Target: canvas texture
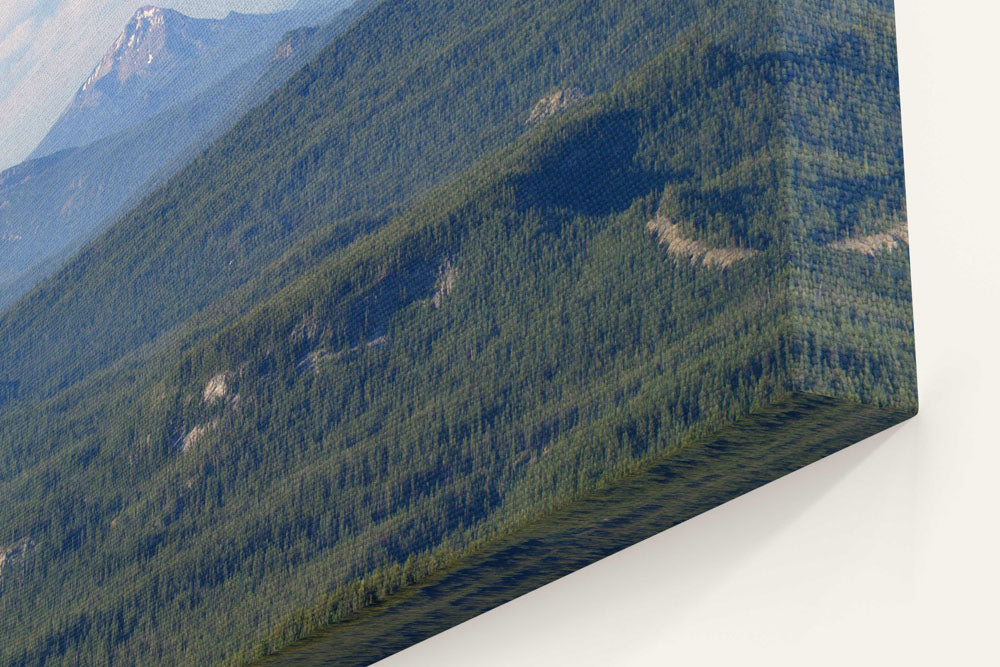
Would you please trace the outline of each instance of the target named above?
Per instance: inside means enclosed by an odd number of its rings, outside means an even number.
[[[14,500],[0,537],[10,564],[0,570],[0,615],[45,619],[13,626],[20,640],[0,648],[0,656],[16,663],[93,661],[367,665],[915,415],[917,395],[893,4],[887,0],[433,2],[372,2],[306,67],[88,250],[90,264],[123,273],[119,239],[140,238],[153,221],[177,238],[149,242],[143,258],[176,267],[157,284],[155,271],[113,298],[128,300],[142,326],[96,318],[87,330],[108,333],[95,353],[67,337],[50,356],[29,364],[33,342],[0,320],[12,357],[0,363],[0,380],[27,380],[0,416],[30,444],[76,435],[61,449],[7,443],[1,488]],[[53,406],[67,390],[116,398],[100,410],[78,397],[73,418],[37,427],[35,405]],[[32,321],[83,321],[87,313],[115,312],[112,298],[94,289],[86,311],[56,299]],[[166,259],[193,240],[201,259]],[[78,463],[71,486],[59,480],[68,456]],[[67,517],[56,527],[39,507],[55,505]],[[35,314],[44,295],[7,312]],[[11,463],[15,453],[31,449],[34,464]]]

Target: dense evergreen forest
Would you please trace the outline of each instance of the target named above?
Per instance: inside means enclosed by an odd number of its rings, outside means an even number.
[[[435,2],[399,0],[379,3],[268,100],[238,122],[233,129],[20,303],[0,315],[0,380],[19,381],[22,398],[43,398],[122,358],[217,302],[225,304],[231,291],[246,284],[265,266],[318,230],[330,239],[329,226],[338,226],[341,246],[413,197],[454,176],[490,150],[498,149],[524,132],[531,107],[554,88],[573,85],[589,93],[604,90],[659,50],[695,15],[697,3],[689,0],[664,6],[648,0],[626,6],[610,1]]]
[[[0,662],[19,663],[240,663],[258,658],[426,577],[655,458],[683,451],[724,424],[799,391],[910,413],[917,407],[906,243],[874,242],[906,223],[891,1],[673,2],[388,0],[378,4],[220,140],[0,319],[0,547],[11,554],[0,574]],[[588,97],[539,122],[527,122],[540,98],[574,86]]]

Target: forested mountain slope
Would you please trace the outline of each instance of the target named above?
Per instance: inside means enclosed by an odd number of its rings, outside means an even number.
[[[419,580],[649,461],[683,451],[718,425],[792,390],[853,397],[906,414],[915,404],[906,248],[857,253],[841,241],[888,230],[904,217],[893,36],[887,3],[838,0],[822,11],[791,1],[794,12],[817,12],[805,24],[736,2],[637,7],[632,15],[615,2],[484,3],[438,3],[429,1],[380,5],[259,110],[14,310],[30,322],[5,318],[3,331],[18,359],[0,362],[35,379],[0,415],[0,495],[0,545],[18,545],[18,567],[0,589],[1,659],[18,664],[73,662],[82,653],[97,662],[199,663],[252,660]],[[610,61],[621,45],[601,42],[636,18],[662,29],[663,44],[639,63]],[[525,123],[540,97],[572,84],[590,92],[590,99],[530,127]],[[382,62],[360,42],[376,28],[395,63]],[[56,320],[86,335],[98,354],[55,327]],[[705,250],[724,250],[734,258],[725,265],[702,261]],[[483,20],[467,39],[452,15]],[[25,333],[32,324],[50,336],[46,348]],[[819,322],[822,336],[800,336],[807,319]],[[325,162],[348,155],[354,173]],[[362,67],[371,77],[360,90],[352,84]],[[578,40],[591,47],[566,57]]]
[[[272,36],[275,27],[297,26],[311,15],[288,12],[249,41],[251,48],[241,43],[242,62],[228,72],[217,73],[217,82],[196,94],[185,89],[176,104],[143,122],[86,146],[67,149],[39,159],[33,159],[0,173],[0,309],[6,307],[62,264],[92,236],[110,224],[197,155],[247,111],[260,102],[356,18],[369,2],[365,0],[336,19],[328,18],[322,25]]]
[[[649,0],[625,6],[609,1],[431,2],[409,0],[378,4],[268,100],[239,121],[232,130],[36,290],[0,316],[0,382],[18,382],[18,395],[27,400],[49,395],[160,336],[210,304],[225,299],[269,263],[321,227],[338,224],[346,240],[401,203],[470,165],[476,157],[526,132],[526,122],[537,101],[554,89],[575,85],[589,93],[603,90],[659,49],[695,14],[691,1],[664,6]]]

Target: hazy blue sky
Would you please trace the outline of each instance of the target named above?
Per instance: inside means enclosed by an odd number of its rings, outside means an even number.
[[[0,170],[19,162],[34,148],[64,109],[74,94],[138,8],[150,4],[175,9],[189,15],[201,17],[222,16],[231,11],[254,13],[274,11],[296,5],[295,0],[89,0],[0,0]]]

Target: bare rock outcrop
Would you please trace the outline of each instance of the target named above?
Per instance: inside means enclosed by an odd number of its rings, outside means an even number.
[[[198,443],[202,438],[220,425],[218,420],[214,420],[207,424],[194,427],[183,438],[181,444],[181,452],[185,453]]]
[[[861,253],[873,257],[880,252],[891,251],[908,244],[908,233],[906,221],[900,221],[885,232],[859,237],[849,237],[845,239],[829,243],[827,247],[836,249]]]
[[[38,545],[30,538],[25,537],[9,546],[0,546],[0,596],[2,596],[11,580],[15,580],[25,575],[26,563],[28,557]]]
[[[712,247],[696,239],[687,237],[679,225],[672,222],[661,213],[647,224],[647,229],[656,236],[660,244],[666,247],[669,254],[678,260],[687,261],[695,265],[723,269],[727,268],[738,262],[748,259],[760,253],[758,250],[736,247]]]
[[[435,308],[440,308],[446,298],[451,294],[455,287],[457,279],[457,270],[451,265],[449,261],[445,261],[440,270],[440,274],[435,292],[432,298],[432,303]]]
[[[315,27],[306,27],[294,30],[286,34],[276,48],[271,62],[274,62],[291,58],[319,29]]]
[[[229,393],[231,378],[231,374],[227,372],[223,372],[216,375],[209,380],[203,392],[203,403],[210,405],[223,398]]]
[[[320,365],[325,361],[333,357],[327,350],[321,348],[313,351],[308,354],[299,362],[297,367],[300,372],[314,372],[318,371]]]
[[[587,95],[579,87],[569,87],[551,93],[541,98],[535,105],[530,113],[527,124],[532,125],[580,103],[587,99]]]

